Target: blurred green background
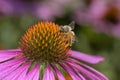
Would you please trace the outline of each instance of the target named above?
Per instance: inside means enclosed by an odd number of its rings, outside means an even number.
[[[113,29],[115,30],[120,30],[119,25],[119,18],[118,21],[113,20],[116,19],[115,15],[118,17],[116,18],[120,17],[119,9],[118,8],[120,7],[116,6],[115,5],[115,9],[118,9],[118,12],[115,12],[112,7],[113,12],[109,12],[107,9],[104,9],[108,11],[105,12],[110,14],[98,14],[101,15],[105,15],[101,17],[105,17],[106,19],[99,19],[97,22],[93,21],[95,20],[86,16],[88,16],[86,13],[90,14],[89,13],[88,11],[90,10],[88,6],[93,5],[92,3],[93,3],[97,0],[84,0],[86,1],[80,0],[78,4],[78,0],[72,1],[74,0],[63,0],[58,2],[56,3],[51,1],[53,1],[57,1],[55,0],[48,1],[50,0],[34,0],[36,1],[30,0],[31,1],[25,0],[16,0],[18,2],[12,2],[15,0],[5,0],[5,1],[1,0],[0,3],[0,45],[0,49],[14,49],[19,47],[19,43],[22,36],[29,27],[34,24],[40,21],[52,21],[60,25],[64,25],[68,24],[72,21],[75,21],[76,23],[74,31],[78,39],[73,45],[72,49],[83,52],[87,54],[100,55],[104,56],[106,60],[103,62],[99,64],[95,65],[89,65],[97,69],[104,74],[111,80],[120,80],[120,63],[119,65],[120,57],[120,39],[119,37],[120,33],[117,33],[117,36],[113,34],[115,31],[113,33]],[[99,27],[97,31],[95,26],[100,26],[98,27],[104,26],[103,30],[100,30],[99,32]],[[13,8],[11,12],[7,12],[9,8],[7,5],[8,4]],[[91,21],[96,22],[94,23],[107,24],[105,25],[94,25]],[[37,13],[37,9],[40,8],[40,10],[43,11],[43,15],[42,13]],[[47,9],[45,8],[41,9],[42,6],[38,6],[41,5],[48,6]],[[51,15],[47,16],[46,12],[47,13],[49,13],[49,10],[52,11]],[[79,15],[73,13],[76,11],[79,11],[80,9],[80,11]],[[58,11],[59,15],[53,14],[52,13],[57,13],[53,10]],[[101,9],[101,8],[103,5],[100,7],[98,5],[98,9],[96,11],[96,13],[99,8]],[[82,19],[77,19],[78,17],[76,16],[81,16],[81,18]],[[92,15],[92,14],[89,16],[99,16],[97,15]],[[57,4],[58,6],[58,3],[60,8],[56,7]],[[113,4],[112,2],[110,2],[108,3],[113,5]],[[17,4],[20,3],[19,5],[13,5],[17,3]],[[118,15],[116,14],[112,14],[114,13],[118,13]],[[56,10],[53,8],[57,8],[57,10]],[[85,17],[82,17],[83,15],[83,13]],[[114,22],[118,22],[116,23],[114,25]],[[117,29],[115,29],[117,24]],[[51,6],[52,4],[52,8],[50,8]],[[106,15],[107,16],[109,17],[106,18]],[[101,2],[99,2],[100,3],[103,1],[101,0]],[[108,1],[106,0],[103,2]],[[98,1],[97,3],[95,4],[98,4]],[[18,10],[18,11],[15,10],[19,9]],[[113,27],[112,28],[112,29],[109,28]],[[7,3],[6,5],[5,2]],[[3,6],[1,6],[2,5],[3,3]],[[22,6],[25,5],[24,7]],[[107,7],[102,7],[105,8]],[[44,10],[45,9],[46,9],[46,11]],[[116,0],[118,1],[120,0]],[[115,4],[116,5],[116,3],[114,3]],[[81,6],[82,4],[82,8]]]

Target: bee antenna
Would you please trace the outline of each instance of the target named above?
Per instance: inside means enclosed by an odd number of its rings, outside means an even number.
[[[68,25],[73,29],[74,29],[75,23],[75,21],[73,21]]]

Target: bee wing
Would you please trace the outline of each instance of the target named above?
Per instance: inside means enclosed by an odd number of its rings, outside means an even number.
[[[73,31],[75,24],[75,22],[73,20],[69,25],[72,29]]]

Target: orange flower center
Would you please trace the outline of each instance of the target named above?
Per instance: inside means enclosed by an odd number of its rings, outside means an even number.
[[[60,31],[60,26],[57,25],[51,22],[41,22],[39,23],[34,25],[27,30],[27,31],[23,36],[20,43],[20,47],[26,57],[30,60],[36,61],[47,62],[45,61],[50,62],[56,62],[64,59],[70,56],[67,54],[66,54],[70,49],[71,45],[68,40],[67,38],[66,40],[66,35],[64,35],[64,33]]]

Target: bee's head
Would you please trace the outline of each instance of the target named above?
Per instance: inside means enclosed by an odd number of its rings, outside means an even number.
[[[68,32],[73,30],[74,28],[75,22],[73,21],[68,25],[61,26],[61,30],[65,32]]]

